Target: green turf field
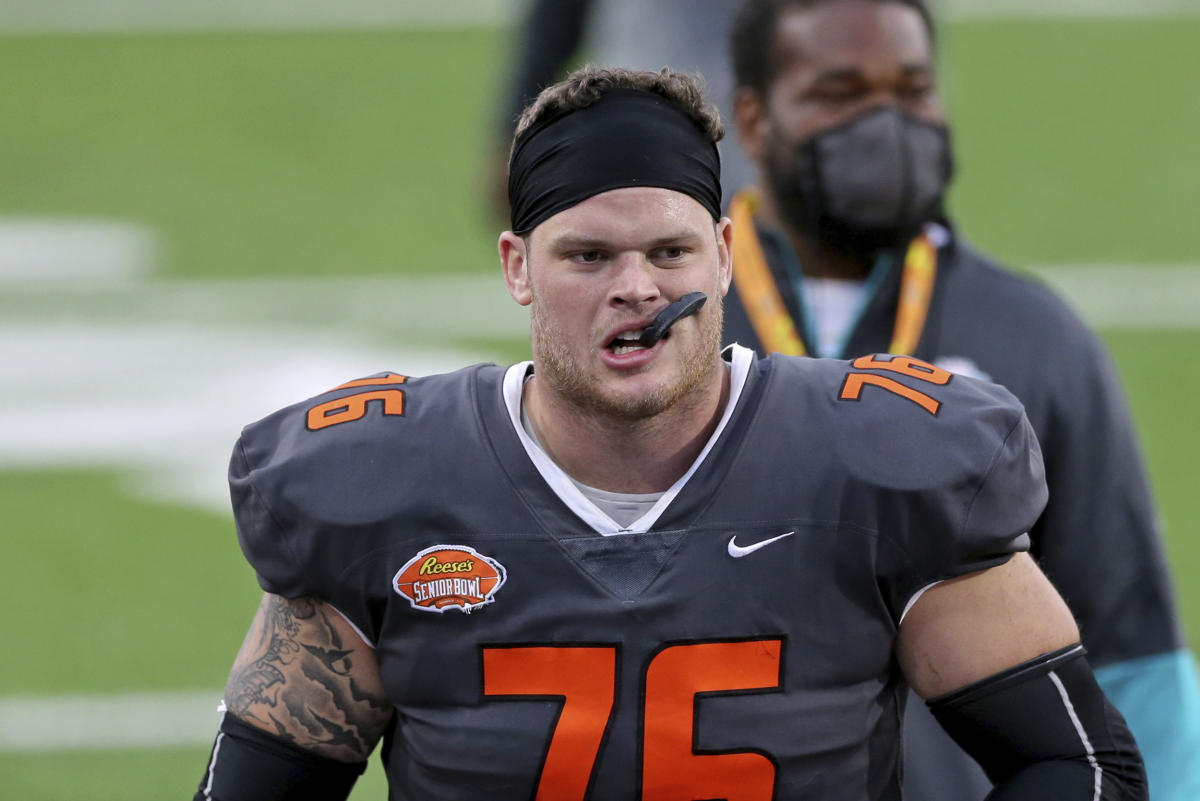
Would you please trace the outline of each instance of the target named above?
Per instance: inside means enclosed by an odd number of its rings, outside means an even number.
[[[80,216],[135,220],[160,233],[166,246],[162,274],[170,281],[263,277],[476,273],[495,270],[495,226],[482,200],[492,90],[505,66],[503,31],[464,29],[333,33],[0,37],[0,121],[0,216]],[[1200,204],[1200,107],[1192,99],[1200,62],[1200,19],[1170,20],[954,23],[942,30],[943,68],[961,170],[952,205],[969,237],[1014,264],[1197,263],[1200,229],[1191,218]],[[81,458],[38,468],[0,464],[0,592],[7,646],[0,662],[1,695],[208,689],[217,695],[258,596],[252,573],[240,558],[227,514],[144,498],[131,490],[127,474]],[[1200,328],[1157,330],[1150,320],[1144,328],[1102,331],[1127,382],[1159,501],[1191,641],[1200,644],[1200,594],[1189,578],[1200,574],[1200,547],[1192,531],[1200,511],[1196,398],[1200,391]],[[208,748],[0,753],[0,796],[27,799],[153,799],[189,796]],[[468,343],[505,361],[524,353],[511,341]],[[354,798],[384,798],[379,775],[368,776]],[[37,387],[7,387],[0,373],[0,392],[36,396]],[[8,306],[8,324],[20,324],[20,309]]]

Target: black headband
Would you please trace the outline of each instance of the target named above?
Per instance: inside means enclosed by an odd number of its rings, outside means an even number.
[[[689,195],[707,209],[716,220],[720,217],[720,163],[717,148],[696,123],[663,98],[649,92],[622,89],[608,92],[591,105],[531,126],[518,138],[510,161],[508,187],[512,231],[523,235],[548,218],[591,197],[611,189],[639,186],[666,188]]]

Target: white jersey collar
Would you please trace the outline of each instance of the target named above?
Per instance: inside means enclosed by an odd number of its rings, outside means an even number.
[[[699,468],[724,430],[733,413],[745,385],[754,354],[750,349],[734,344],[725,349],[723,357],[730,372],[730,394],[724,410],[716,428],[691,466],[644,515],[625,528],[621,527],[584,495],[571,479],[527,434],[520,422],[522,390],[527,374],[532,370],[532,362],[527,361],[515,364],[507,369],[502,387],[503,397],[512,427],[537,470],[557,496],[578,516],[598,533],[606,536],[628,533],[642,533],[650,529]]]

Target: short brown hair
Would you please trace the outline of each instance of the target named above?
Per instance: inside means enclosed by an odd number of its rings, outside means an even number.
[[[562,81],[544,89],[522,113],[516,126],[514,142],[529,128],[537,123],[588,107],[613,90],[638,90],[661,96],[681,111],[715,144],[725,136],[718,109],[703,99],[703,79],[664,68],[658,72],[613,68],[598,68],[588,65],[575,71]]]

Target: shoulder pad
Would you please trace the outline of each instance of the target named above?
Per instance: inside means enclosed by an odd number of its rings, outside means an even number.
[[[795,394],[793,416],[809,417],[796,427],[799,447],[819,460],[827,453],[828,486],[842,486],[843,518],[877,531],[881,540],[880,579],[897,620],[910,597],[924,585],[1004,562],[1013,552],[1029,548],[1026,533],[1041,513],[1047,497],[1041,451],[1020,403],[1001,386],[959,375],[906,356],[873,355],[847,362],[828,360],[788,360],[779,365],[784,372],[801,371],[785,382],[788,398]]]
[[[475,377],[484,370],[501,368],[481,366],[419,379],[389,372],[351,381],[301,403],[290,406],[246,427],[234,450],[228,475],[240,543],[265,590],[291,597],[307,593],[330,598],[329,581],[423,497],[422,483],[437,472],[438,456],[445,452],[448,436],[459,454],[476,441]],[[455,431],[470,431],[466,436],[454,437]]]

